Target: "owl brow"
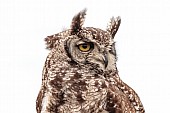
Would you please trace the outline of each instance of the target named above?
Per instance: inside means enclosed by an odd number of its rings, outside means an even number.
[[[82,39],[81,39],[75,44],[77,45],[87,43],[94,43],[92,41],[86,38]]]

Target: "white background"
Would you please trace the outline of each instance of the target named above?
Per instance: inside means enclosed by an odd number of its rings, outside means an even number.
[[[84,26],[91,26],[103,29],[105,29],[109,21],[112,16],[121,16],[122,22],[119,30],[115,38],[118,56],[118,63],[117,61],[120,76],[123,80],[133,88],[134,88],[139,95],[143,103],[147,113],[165,113],[169,112],[170,100],[170,32],[170,0],[100,0],[63,0],[59,1],[55,0],[0,0],[0,113],[36,113],[35,108],[35,101],[39,91],[41,83],[41,72],[48,52],[45,48],[44,37],[60,32],[64,28],[69,28],[72,17],[82,9],[87,8],[87,14]]]

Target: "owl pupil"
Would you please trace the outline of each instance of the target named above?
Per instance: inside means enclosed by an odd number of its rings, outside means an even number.
[[[83,44],[82,46],[85,50],[87,48],[87,44]]]

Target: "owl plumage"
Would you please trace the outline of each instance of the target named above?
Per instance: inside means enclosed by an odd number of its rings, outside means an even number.
[[[120,17],[112,18],[108,26],[106,31],[97,28],[89,27],[82,27],[84,22],[86,13],[86,8],[73,17],[71,25],[71,28],[60,33],[49,36],[45,39],[47,46],[47,48],[51,51],[47,57],[43,71],[42,85],[36,101],[36,107],[37,113],[144,113],[145,111],[139,97],[138,96],[135,91],[121,80],[118,74],[118,71],[116,67],[116,53],[115,46],[114,37],[118,29],[121,22]]]

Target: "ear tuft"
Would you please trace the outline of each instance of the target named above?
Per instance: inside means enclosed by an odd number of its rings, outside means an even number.
[[[73,17],[71,27],[71,33],[74,34],[75,34],[80,31],[84,23],[86,13],[86,9],[83,10],[78,13],[78,14]]]
[[[119,16],[116,18],[112,17],[110,22],[108,26],[107,27],[107,31],[112,35],[112,39],[114,39],[114,37],[118,30],[121,22],[121,18]]]

